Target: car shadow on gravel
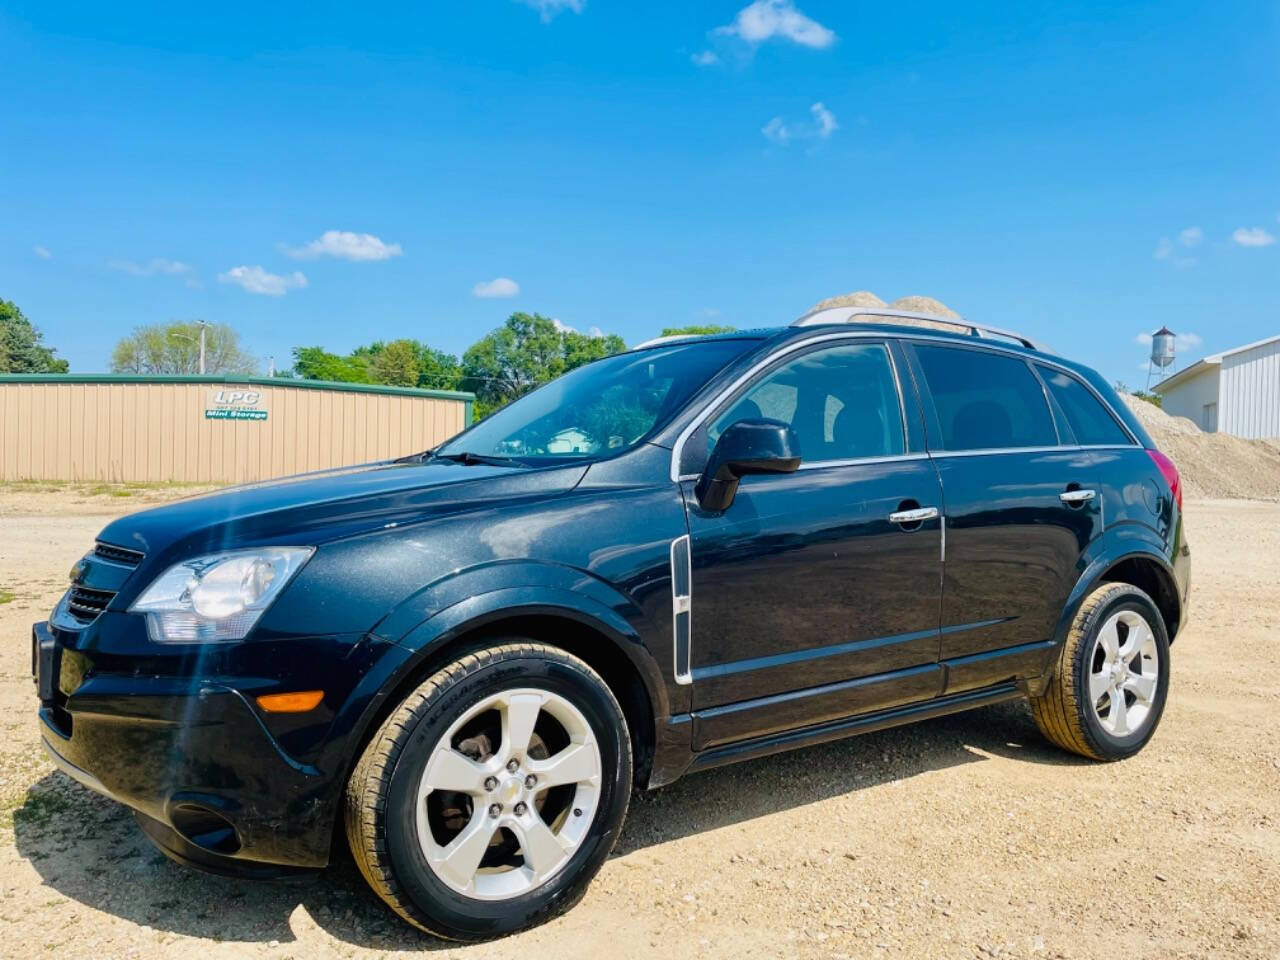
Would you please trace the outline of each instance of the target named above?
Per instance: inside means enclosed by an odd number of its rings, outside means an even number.
[[[237,942],[294,942],[313,924],[340,942],[388,950],[459,948],[414,931],[394,916],[368,888],[344,849],[337,851],[334,864],[313,879],[285,882],[251,882],[211,877],[171,863],[145,840],[126,808],[94,794],[60,774],[51,772],[28,789],[23,805],[13,812],[17,850],[36,870],[45,884],[60,894],[143,927],[149,936],[182,935]],[[737,764],[687,777],[664,789],[635,795],[615,857],[698,833],[789,810],[925,773],[978,762],[994,755],[1059,766],[1086,762],[1050,747],[1038,734],[1025,706],[1015,702]]]

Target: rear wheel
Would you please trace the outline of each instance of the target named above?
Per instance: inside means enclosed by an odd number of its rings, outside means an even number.
[[[364,752],[347,789],[346,830],[357,863],[374,890],[401,916],[428,932],[453,939],[481,940],[544,922],[576,904],[618,838],[632,787],[630,741],[622,711],[602,679],[583,661],[553,647],[521,641],[502,644],[459,659],[428,679],[392,713]]]
[[[1060,654],[1055,675],[1043,695],[1031,699],[1032,712],[1042,733],[1059,747],[1096,760],[1118,760],[1135,754],[1149,741],[1158,724],[1166,701],[1169,679],[1169,644],[1160,612],[1146,592],[1126,583],[1107,583],[1096,588],[1082,603]]]

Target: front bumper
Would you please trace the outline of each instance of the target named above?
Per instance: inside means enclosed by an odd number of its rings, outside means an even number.
[[[336,734],[346,707],[361,708],[354,690],[378,652],[393,645],[315,637],[298,663],[298,651],[263,641],[255,652],[274,664],[274,678],[261,669],[228,676],[187,661],[169,664],[178,676],[157,675],[101,650],[103,637],[69,634],[40,622],[33,627],[33,670],[40,698],[39,719],[44,746],[60,770],[87,787],[132,808],[147,834],[171,857],[208,871],[254,876],[277,875],[323,867],[328,861],[335,818],[349,758],[348,738]],[[313,687],[335,691],[320,708],[306,715],[263,714],[253,700],[255,693],[306,686],[327,673],[330,683]]]

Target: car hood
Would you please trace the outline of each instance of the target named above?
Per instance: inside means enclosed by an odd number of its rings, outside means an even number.
[[[495,501],[553,496],[573,489],[587,471],[583,463],[532,468],[430,462],[397,462],[391,461],[308,474],[228,489],[129,515],[108,525],[98,537],[103,542],[143,552],[149,560],[265,543],[312,545],[381,528],[404,525]]]

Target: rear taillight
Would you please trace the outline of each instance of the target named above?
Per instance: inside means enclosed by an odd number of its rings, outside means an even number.
[[[1182,489],[1179,471],[1169,457],[1157,450],[1148,448],[1147,453],[1160,471],[1167,483],[1174,501],[1181,511],[1183,501]]]

